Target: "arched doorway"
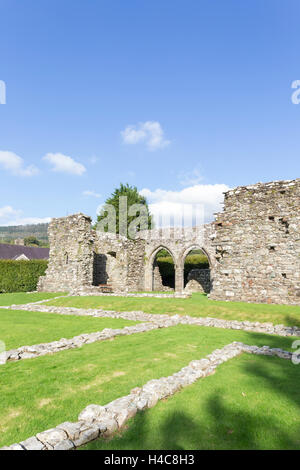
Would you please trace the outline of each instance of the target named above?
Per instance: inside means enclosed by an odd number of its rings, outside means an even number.
[[[153,256],[152,265],[152,291],[167,291],[174,290],[175,286],[175,268],[174,259],[170,251],[167,248],[161,247],[156,250]]]
[[[211,278],[210,261],[208,256],[202,248],[195,246],[188,249],[184,254],[183,260],[184,282],[184,291],[191,293],[198,292],[208,294],[211,290]]]

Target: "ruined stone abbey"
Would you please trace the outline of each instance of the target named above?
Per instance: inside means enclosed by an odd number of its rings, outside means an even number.
[[[218,300],[242,301],[300,305],[300,179],[240,187],[225,193],[223,212],[216,214],[214,222],[184,230],[182,237],[178,236],[180,229],[162,229],[143,234],[134,240],[107,233],[99,233],[92,229],[90,217],[80,214],[52,220],[49,227],[50,257],[46,275],[40,278],[38,288],[43,291],[100,292],[130,292],[160,290],[164,289],[155,261],[157,253],[164,247],[173,257],[175,270],[175,292],[182,293],[184,289],[184,264],[186,256],[193,250],[200,249],[208,257],[210,269],[206,273],[199,273],[194,279],[201,283],[201,279],[210,286],[210,298]]]

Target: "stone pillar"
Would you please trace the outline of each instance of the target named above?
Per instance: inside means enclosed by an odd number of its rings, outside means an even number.
[[[182,293],[184,288],[184,272],[183,267],[177,264],[174,264],[175,274],[175,292]]]

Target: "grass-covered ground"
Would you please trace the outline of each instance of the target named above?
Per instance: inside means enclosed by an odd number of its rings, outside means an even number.
[[[144,384],[150,379],[170,375],[188,364],[191,360],[199,359],[233,341],[292,350],[291,345],[296,339],[240,331],[184,325],[172,327],[96,343],[47,356],[0,365],[0,446],[20,441],[65,421],[76,421],[79,413],[86,406],[93,403],[102,405],[129,393],[131,389]],[[300,417],[299,406],[300,366],[276,358],[252,356],[245,354],[219,367],[214,375],[201,380],[131,420],[125,430],[108,441],[99,440],[85,447],[95,449],[300,449]],[[146,312],[216,317],[227,319],[256,321],[300,325],[300,307],[211,301],[205,295],[195,294],[189,299],[175,299],[108,297],[69,297],[52,300],[57,294],[34,293],[30,294],[0,294],[0,305],[22,304],[50,298],[49,304],[87,308],[95,307],[121,311],[142,310]],[[107,327],[120,328],[135,323],[119,319],[67,316],[47,313],[0,309],[0,340],[5,341],[7,349],[34,344],[101,330]]]
[[[213,301],[203,294],[193,294],[190,298],[182,299],[170,298],[138,297],[140,298],[128,297],[99,296],[79,297],[71,297],[53,300],[49,302],[51,305],[62,306],[69,306],[81,308],[100,308],[120,311],[141,310],[148,313],[162,313],[172,315],[176,314],[183,315],[189,315],[195,317],[205,317],[207,316],[229,320],[268,322],[290,326],[300,326],[300,306],[258,304],[238,302]]]
[[[83,333],[89,333],[103,330],[105,328],[121,328],[136,324],[135,322],[119,319],[69,316],[37,312],[19,311],[0,309],[0,340],[4,341],[7,350],[16,348],[26,345],[30,345],[58,340],[62,338],[70,338]]]
[[[0,306],[5,306],[30,303],[31,302],[37,302],[37,301],[50,299],[58,296],[67,295],[63,293],[51,293],[37,292],[32,293],[14,293],[0,294]]]
[[[160,402],[152,409],[136,415],[127,425],[126,429],[109,440],[100,439],[87,445],[83,449],[101,450],[122,449],[169,449],[180,450],[215,449],[300,449],[300,399],[298,387],[294,385],[300,382],[300,367],[281,359],[244,354],[220,366],[214,375],[198,381],[166,400]]]
[[[76,420],[79,412],[90,403],[103,404],[129,393],[132,388],[145,384],[148,380],[172,374],[194,359],[198,359],[235,340],[250,344],[265,345],[290,349],[293,339],[238,331],[183,325],[130,336],[118,337],[113,340],[91,344],[80,348],[38,358],[9,363],[0,366],[0,446],[20,441],[37,433],[55,426],[62,422]],[[298,393],[299,385],[299,369],[293,365],[294,381],[286,381],[284,375],[278,376],[274,383],[275,391],[279,386],[286,389],[288,394],[291,387]],[[199,413],[199,420],[204,412],[194,399],[184,405],[191,415]],[[233,393],[234,377],[227,386],[224,379],[224,388],[227,394]],[[297,417],[298,409],[295,403],[289,402],[290,413]],[[277,415],[281,415],[286,405],[278,403]],[[53,314],[58,324],[66,318]],[[193,438],[186,446],[191,449],[195,442]],[[273,400],[281,400],[281,394],[273,395]],[[281,361],[287,371],[289,367],[287,362]],[[214,386],[211,390],[213,400]],[[276,406],[271,403],[265,406]],[[189,430],[183,429],[183,434]],[[214,421],[211,425],[213,430]]]

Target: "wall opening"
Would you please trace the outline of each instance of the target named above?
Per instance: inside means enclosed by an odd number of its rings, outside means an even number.
[[[209,260],[206,254],[200,249],[191,249],[187,254],[184,260],[184,287],[191,292],[196,292],[209,293],[211,290],[211,280],[210,265]]]
[[[102,285],[106,285],[108,281],[107,264],[107,256],[104,254],[98,254],[94,252],[93,265],[93,285],[96,286]]]
[[[171,290],[175,288],[175,269],[174,260],[170,252],[166,249],[162,247],[157,253],[153,260],[152,273],[152,291],[164,291]]]

